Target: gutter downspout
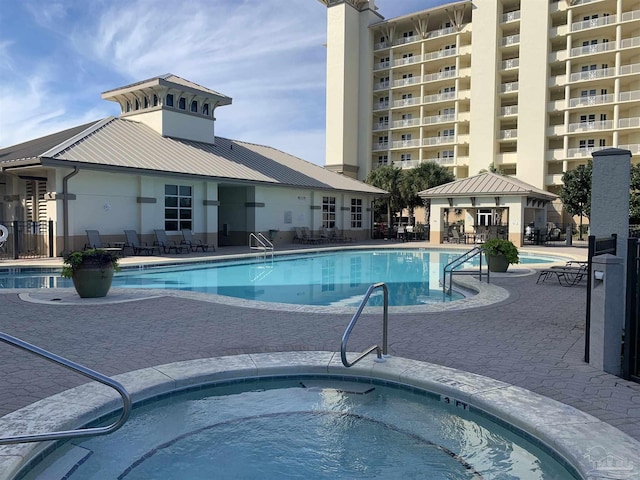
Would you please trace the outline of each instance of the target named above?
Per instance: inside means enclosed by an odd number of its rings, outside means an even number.
[[[67,248],[69,244],[69,224],[68,201],[68,180],[79,173],[79,168],[75,165],[73,172],[72,172],[63,178],[63,249],[62,254],[64,255],[68,250]]]

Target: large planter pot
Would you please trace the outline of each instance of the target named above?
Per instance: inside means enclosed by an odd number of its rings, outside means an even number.
[[[92,265],[83,265],[76,269],[73,274],[72,278],[75,289],[81,298],[96,298],[105,297],[111,287],[114,269],[112,265],[100,267]]]
[[[501,254],[493,255],[486,254],[485,256],[487,260],[488,264],[488,268],[490,272],[506,272],[508,268],[509,264],[505,256]]]

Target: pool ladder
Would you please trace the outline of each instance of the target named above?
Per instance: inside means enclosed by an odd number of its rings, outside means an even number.
[[[121,396],[123,403],[122,412],[118,420],[108,426],[79,429],[55,432],[7,437],[0,437],[0,445],[46,441],[54,441],[71,438],[89,437],[108,434],[117,430],[126,422],[131,412],[132,404],[130,395],[122,384],[110,378],[95,371],[14,337],[0,331],[0,341],[34,354],[49,361],[63,366],[84,376],[115,389]]]
[[[264,256],[264,261],[266,262],[268,252],[272,253],[271,254],[271,260],[273,263],[274,244],[261,233],[257,232],[258,233],[250,233],[249,240],[249,246],[251,250],[259,250],[263,252]]]
[[[377,283],[370,286],[367,291],[356,312],[350,322],[342,338],[341,347],[341,358],[342,362],[345,367],[351,367],[375,350],[377,355],[376,362],[384,362],[388,356],[387,352],[388,348],[388,289],[385,283]],[[349,362],[346,355],[347,342],[354,327],[374,290],[380,288],[383,290],[384,303],[383,304],[383,334],[382,347],[375,344],[357,356],[353,361]]]

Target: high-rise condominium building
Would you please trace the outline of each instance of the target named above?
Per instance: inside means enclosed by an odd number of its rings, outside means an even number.
[[[429,160],[451,169],[457,178],[470,177],[491,166],[534,186],[557,194],[563,173],[587,161],[595,150],[616,147],[640,153],[640,1],[629,0],[463,0],[385,20],[377,10],[373,0],[319,0],[328,6],[326,168],[360,179],[379,166],[391,164],[407,169]]]

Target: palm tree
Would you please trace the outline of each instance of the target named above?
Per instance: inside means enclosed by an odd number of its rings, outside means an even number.
[[[440,185],[454,181],[455,177],[448,169],[439,165],[433,161],[428,161],[419,164],[418,166],[405,172],[401,184],[401,189],[403,202],[410,212],[410,217],[413,217],[414,208],[423,205],[422,199],[418,195],[419,192]]]
[[[401,200],[400,187],[402,170],[392,165],[386,165],[377,168],[370,172],[365,182],[376,187],[388,191],[389,195],[385,197],[387,207],[388,231],[392,228],[392,213],[398,211],[401,204]]]

